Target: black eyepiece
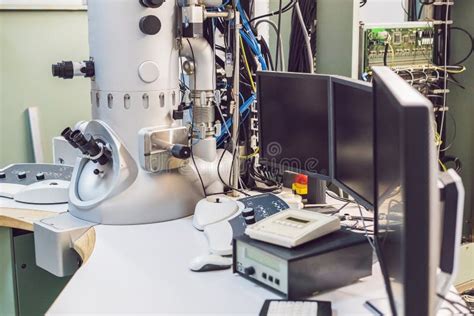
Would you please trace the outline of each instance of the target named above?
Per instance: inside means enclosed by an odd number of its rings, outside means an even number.
[[[74,66],[72,61],[63,61],[52,65],[52,76],[57,77],[65,79],[72,79],[74,76]]]
[[[73,132],[69,126],[62,131],[61,136],[63,136],[68,142],[72,147],[77,148],[78,148],[77,144],[74,142],[71,136],[73,133]]]
[[[83,154],[92,157],[94,162],[98,162],[99,164],[104,165],[110,160],[111,156],[111,152],[102,144],[97,140],[92,137],[88,140],[83,133],[79,130],[72,131],[69,127],[65,128],[61,134],[68,142],[72,146],[79,149]]]

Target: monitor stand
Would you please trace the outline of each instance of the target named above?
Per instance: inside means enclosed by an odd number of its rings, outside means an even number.
[[[307,198],[308,204],[319,204],[323,205],[326,204],[326,181],[318,179],[317,177],[313,176],[308,176],[308,191]]]

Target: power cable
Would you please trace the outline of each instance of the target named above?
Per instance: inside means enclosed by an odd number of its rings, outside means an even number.
[[[279,0],[278,26],[277,38],[281,38],[281,29],[282,11],[282,0]],[[280,52],[279,53],[281,42],[279,41],[277,41],[276,57],[275,64],[277,65],[279,64]]]

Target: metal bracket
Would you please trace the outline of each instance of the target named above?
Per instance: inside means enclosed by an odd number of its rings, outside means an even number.
[[[187,127],[177,127],[173,128],[146,128],[141,130],[139,134],[140,138],[139,145],[140,143],[140,162],[143,169],[150,172],[158,172],[176,169],[181,167],[188,161],[174,158],[169,152],[169,148],[163,145],[164,144],[183,145],[188,147],[189,141],[189,131]]]

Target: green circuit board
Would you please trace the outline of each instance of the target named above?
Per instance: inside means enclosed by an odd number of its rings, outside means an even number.
[[[363,62],[362,72],[368,73],[372,66],[381,66],[385,64],[384,59],[386,55],[386,65],[395,68],[419,66],[432,64],[433,54],[433,42],[434,30],[432,25],[427,24],[419,25],[411,28],[407,22],[406,26],[392,27],[371,27],[362,29],[362,64]]]

